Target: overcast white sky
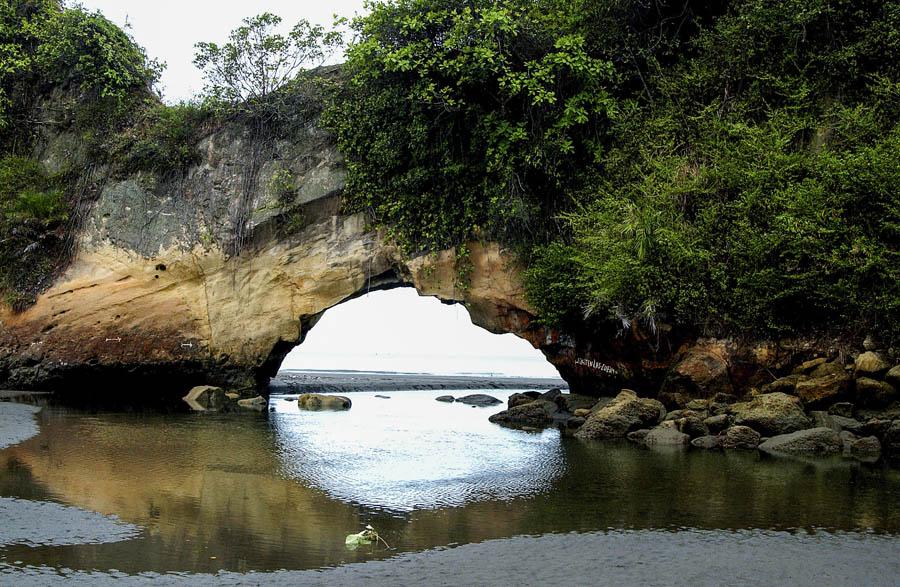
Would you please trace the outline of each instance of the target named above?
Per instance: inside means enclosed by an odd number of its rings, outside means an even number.
[[[161,83],[166,101],[173,102],[189,99],[204,88],[200,72],[193,66],[194,44],[200,41],[223,42],[231,30],[238,26],[243,18],[267,12],[281,16],[286,30],[303,17],[314,24],[332,26],[334,14],[349,17],[362,12],[363,0],[296,1],[284,0],[257,0],[250,2],[219,0],[82,0],[78,2],[89,10],[99,10],[108,18],[121,26],[130,25],[130,32],[137,42],[147,49],[149,56],[168,64]]]
[[[467,311],[461,306],[446,306],[431,298],[420,298],[412,288],[377,292],[329,310],[302,345],[285,362],[285,368],[339,369],[447,373],[475,372],[536,377],[557,377],[557,372],[531,344],[512,335],[494,335],[473,325]],[[258,0],[251,2],[196,0],[81,0],[81,4],[87,9],[100,11],[108,18],[121,26],[129,25],[131,34],[150,56],[168,64],[161,85],[167,102],[189,99],[203,89],[202,75],[193,65],[194,44],[199,41],[222,42],[243,18],[269,11],[283,17],[286,29],[302,17],[313,23],[331,26],[334,14],[350,17],[362,10],[364,0],[336,0],[315,2],[282,0]]]

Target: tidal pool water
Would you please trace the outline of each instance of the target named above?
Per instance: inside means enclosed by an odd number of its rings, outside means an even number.
[[[626,443],[584,443],[554,430],[529,433],[489,424],[488,416],[504,407],[480,408],[434,401],[441,392],[352,393],[353,409],[345,413],[301,412],[295,403],[274,395],[269,402],[277,411],[255,414],[120,413],[49,406],[37,414],[38,435],[0,451],[0,514],[18,529],[0,534],[0,583],[63,577],[91,583],[107,578],[153,579],[164,573],[172,582],[238,583],[268,571],[265,582],[353,581],[405,572],[410,585],[430,564],[451,571],[451,584],[522,582],[504,564],[535,580],[561,564],[574,577],[631,581],[662,578],[695,559],[709,571],[694,577],[694,582],[715,584],[727,559],[747,572],[748,582],[778,575],[780,568],[818,569],[825,583],[898,584],[900,537],[900,469],[840,459],[791,459],[766,457],[756,453],[649,450]],[[372,524],[392,547],[345,548],[344,537]],[[55,525],[37,522],[46,510],[63,517],[74,508],[90,513],[83,522],[67,519],[66,540],[53,535]],[[312,577],[289,574],[333,567]],[[504,401],[512,391],[488,392]],[[605,570],[594,566],[597,557],[607,559]],[[851,559],[861,563],[858,571],[845,567]],[[79,522],[93,529],[79,532]],[[761,563],[763,551],[773,558]]]

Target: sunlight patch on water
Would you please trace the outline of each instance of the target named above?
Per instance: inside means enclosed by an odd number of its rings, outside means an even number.
[[[459,506],[469,502],[494,499],[505,500],[534,495],[549,489],[565,471],[565,460],[558,430],[533,433],[504,429],[487,421],[490,415],[503,409],[511,390],[499,393],[489,390],[490,394],[504,401],[504,405],[488,408],[473,408],[459,403],[445,404],[434,400],[447,392],[420,392],[396,395],[390,399],[377,398],[375,393],[354,393],[349,395],[354,407],[346,412],[302,412],[296,404],[273,396],[272,403],[276,410],[271,419],[284,474],[317,488],[340,500],[380,509],[399,511]]]

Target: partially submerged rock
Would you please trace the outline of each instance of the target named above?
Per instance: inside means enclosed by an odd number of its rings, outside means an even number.
[[[349,410],[352,405],[351,400],[347,397],[335,395],[317,394],[310,393],[301,395],[298,399],[298,405],[301,410],[314,411],[340,411]]]
[[[753,429],[746,426],[737,425],[730,428],[721,436],[721,444],[722,448],[730,449],[747,450],[757,449],[761,441],[761,435]]]
[[[722,438],[718,436],[707,435],[707,436],[698,437],[691,441],[691,445],[699,449],[710,450],[717,449],[722,447]]]
[[[212,386],[198,386],[191,389],[186,396],[182,398],[193,411],[217,411],[226,407],[229,401],[225,393],[221,388]]]
[[[638,397],[636,393],[630,390],[622,390],[618,396],[604,407],[590,415],[588,419],[575,436],[584,439],[603,439],[624,437],[630,431],[659,423],[665,416],[666,412],[664,406],[657,400]]]
[[[439,396],[436,398],[436,402],[437,401],[445,403],[453,403],[456,401],[454,397],[455,396],[447,395],[442,395],[444,396]]]
[[[497,413],[489,417],[489,421],[493,423],[516,426],[524,426],[539,427],[548,425],[553,422],[553,416],[559,411],[558,406],[554,402],[543,400],[536,400],[526,404],[522,404],[517,406]]]
[[[813,428],[776,436],[768,439],[759,446],[760,450],[771,453],[794,454],[818,454],[822,455],[839,454],[842,450],[842,442],[838,433],[828,427]]]
[[[492,396],[484,394],[473,394],[455,399],[456,402],[468,405],[482,407],[489,407],[503,403],[502,401]]]
[[[253,398],[238,400],[237,405],[242,408],[259,411],[263,411],[267,408],[268,400],[260,395]]]
[[[690,444],[691,440],[689,435],[679,431],[678,429],[670,425],[661,425],[649,431],[644,439],[644,443],[648,446],[685,446]]]
[[[732,407],[735,417],[735,424],[749,426],[762,433],[770,435],[785,434],[806,428],[811,424],[801,406],[800,401],[797,397],[777,392],[756,396],[748,402],[736,404]]]

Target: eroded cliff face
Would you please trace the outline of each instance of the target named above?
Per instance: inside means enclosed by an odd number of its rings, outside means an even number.
[[[92,205],[78,236],[74,261],[34,305],[22,313],[0,308],[0,384],[14,388],[49,389],[84,394],[116,387],[121,393],[178,395],[193,384],[208,383],[253,391],[263,386],[327,308],[374,289],[413,285],[422,295],[465,304],[476,324],[496,333],[512,332],[529,340],[578,383],[578,371],[586,371],[590,381],[619,376],[625,365],[603,365],[599,379],[592,372],[599,364],[578,365],[565,336],[538,326],[525,299],[519,262],[496,243],[471,242],[464,273],[453,250],[408,259],[360,215],[340,212],[345,168],[329,137],[312,125],[291,141],[266,140],[237,124],[213,133],[199,145],[203,163],[175,176],[161,177],[144,174],[115,179],[103,178],[99,199]],[[49,137],[38,154],[49,168],[79,154],[71,152],[71,137]],[[285,177],[293,189],[284,190]]]

